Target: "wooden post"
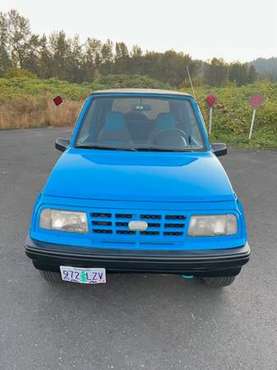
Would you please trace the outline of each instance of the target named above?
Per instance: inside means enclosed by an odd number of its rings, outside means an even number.
[[[209,112],[209,130],[208,128],[209,135],[211,134],[212,130],[212,121],[213,109],[214,108],[210,107]]]
[[[251,139],[253,132],[254,125],[256,112],[256,109],[253,110],[251,125],[250,128],[249,136],[249,140]]]

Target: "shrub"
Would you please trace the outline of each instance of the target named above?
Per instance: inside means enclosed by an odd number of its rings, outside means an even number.
[[[20,68],[11,68],[13,69],[9,69],[8,72],[5,73],[4,78],[25,78],[34,79],[38,77],[33,73],[27,70]]]
[[[169,88],[170,86],[145,76],[107,75],[98,78],[91,83],[75,84],[54,79],[42,80],[35,78],[18,77],[8,78],[0,78],[0,128],[18,128],[46,126],[59,126],[72,125],[85,97],[94,90],[119,87]],[[223,141],[237,145],[268,148],[277,148],[277,83],[260,82],[254,84],[238,87],[233,84],[229,84],[225,87],[219,88],[213,88],[206,86],[196,86],[197,99],[207,123],[208,121],[208,110],[204,98],[211,93],[217,95],[217,103],[214,110],[213,119],[213,128],[211,140]],[[264,104],[257,112],[255,126],[252,141],[248,142],[248,136],[252,112],[248,102],[250,97],[255,94],[262,94],[265,100]],[[52,100],[57,95],[62,95],[64,103],[56,108]],[[181,90],[189,92],[190,88]]]

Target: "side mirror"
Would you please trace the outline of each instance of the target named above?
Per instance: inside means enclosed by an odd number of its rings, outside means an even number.
[[[226,155],[227,153],[227,147],[225,143],[213,143],[212,146],[212,150],[213,152],[217,157]]]
[[[55,144],[55,148],[60,151],[64,152],[67,148],[69,144],[69,139],[65,138],[62,138],[60,137],[56,139]]]

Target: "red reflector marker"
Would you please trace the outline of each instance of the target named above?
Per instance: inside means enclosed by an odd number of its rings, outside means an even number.
[[[206,101],[209,107],[211,108],[215,105],[216,101],[216,96],[212,95],[208,95],[206,98]]]
[[[55,104],[57,106],[63,103],[63,100],[61,96],[56,96],[53,100],[53,101]]]
[[[264,100],[262,96],[258,95],[255,95],[250,98],[249,102],[253,109],[255,109],[259,107],[261,104],[262,106],[263,100]]]

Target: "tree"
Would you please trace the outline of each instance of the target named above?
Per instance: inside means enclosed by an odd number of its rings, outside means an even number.
[[[111,40],[108,40],[102,45],[101,50],[102,63],[112,63],[113,61],[113,44]]]
[[[277,57],[272,57],[267,59],[265,58],[259,58],[251,62],[251,63],[255,68],[260,77],[270,80],[268,81],[277,81]]]
[[[16,74],[16,69],[24,69],[43,78],[49,78],[53,77],[74,82],[92,81],[102,76],[125,75],[124,82],[128,79],[128,75],[139,75],[148,79],[149,77],[176,87],[189,86],[187,66],[194,83],[204,82],[213,86],[223,86],[229,80],[240,86],[249,83],[253,83],[258,77],[255,67],[267,74],[263,76],[274,79],[273,68],[277,60],[273,58],[266,61],[267,69],[261,69],[266,60],[259,59],[249,64],[236,62],[231,64],[225,63],[223,59],[213,58],[209,63],[198,60],[194,60],[187,54],[170,50],[164,52],[144,51],[136,44],[129,52],[127,45],[123,42],[114,43],[109,39],[103,43],[99,40],[94,38],[88,38],[84,45],[80,43],[79,37],[68,38],[63,31],[52,33],[48,38],[44,35],[40,36],[32,33],[28,19],[22,16],[15,10],[11,10],[7,13],[0,13],[0,76],[6,75],[7,71],[12,70],[14,76],[20,76],[20,72]],[[22,74],[26,77],[26,71]]]
[[[178,53],[173,50],[169,50],[163,53],[146,53],[145,74],[146,74],[154,78],[177,87],[183,86],[185,82],[188,78],[187,69],[188,66],[192,78],[195,78],[199,68],[199,63],[192,61],[191,57],[187,54],[180,52]]]
[[[69,52],[69,43],[64,32],[62,31],[50,34],[49,41],[49,45],[50,51],[52,55],[53,69],[53,76],[62,80],[65,80],[69,78],[68,67],[69,58],[68,60]]]
[[[248,67],[246,64],[242,64],[242,63],[237,62],[235,63],[230,64],[229,69],[229,80],[236,83],[236,85],[240,86],[247,83],[248,79]]]
[[[130,60],[128,64],[128,73],[133,74],[144,74],[144,66],[145,60],[142,49],[139,46],[135,45],[131,50],[129,54]]]
[[[115,58],[115,64],[114,69],[115,73],[128,73],[130,65],[129,64],[131,58],[130,57],[129,53],[128,48],[124,42],[117,42],[115,45],[115,55],[114,60]]]
[[[125,60],[129,58],[129,53],[128,48],[124,42],[117,42],[115,48],[115,59],[116,61],[120,61]]]
[[[102,44],[100,40],[88,38],[85,44],[85,51],[83,57],[83,65],[85,77],[87,81],[92,81],[97,74],[101,63],[102,62],[101,57],[101,52]]]
[[[8,25],[6,16],[2,13],[0,13],[0,76],[4,75],[8,70],[11,66],[11,60],[9,56],[8,47]]]
[[[254,66],[252,65],[250,66],[246,63],[241,63],[238,62],[230,64],[229,69],[229,80],[236,83],[239,87],[240,86],[244,85],[248,83],[253,83],[257,78],[257,74]]]
[[[7,15],[7,20],[8,40],[13,67],[23,68],[24,63],[26,58],[29,51],[31,35],[29,20],[21,15],[15,10],[10,10]]]
[[[248,83],[253,83],[257,80],[258,76],[256,69],[254,66],[255,65],[250,65],[248,72]]]
[[[39,52],[38,73],[38,77],[46,79],[52,77],[54,72],[53,71],[53,58],[51,53],[49,49],[47,37],[43,35],[40,40]]]
[[[105,74],[109,74],[112,73],[113,61],[114,57],[113,52],[113,44],[111,40],[108,40],[102,45],[101,50],[101,60],[102,64],[101,68],[101,72]]]
[[[149,76],[153,78],[158,78],[155,76],[160,76],[161,74],[160,65],[162,54],[162,53],[155,52],[151,51],[147,51],[144,56],[142,60],[143,62],[139,73]]]
[[[141,48],[137,45],[134,45],[131,51],[130,55],[133,59],[136,58],[141,58],[143,56],[143,52]]]
[[[208,85],[215,86],[223,86],[226,84],[228,77],[228,67],[224,61],[225,60],[221,59],[213,58],[206,66],[206,67],[204,71],[204,80]]]
[[[84,77],[83,66],[83,61],[82,46],[80,43],[79,36],[76,35],[75,37],[69,40],[68,41],[68,47],[67,59],[68,57],[67,63],[66,72],[68,75],[67,79],[70,81],[79,83],[84,81]]]
[[[38,74],[39,68],[39,62],[40,56],[39,52],[40,42],[40,38],[38,35],[32,34],[29,39],[28,44],[25,51],[25,55],[21,65],[21,68],[28,70],[36,74]]]

